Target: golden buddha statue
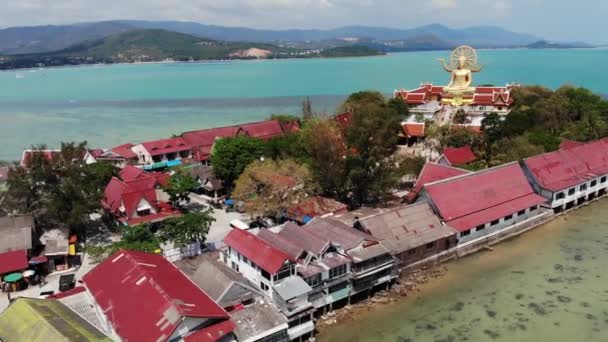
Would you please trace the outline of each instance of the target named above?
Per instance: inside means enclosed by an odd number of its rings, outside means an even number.
[[[450,65],[448,65],[444,59],[439,59],[443,67],[446,71],[451,73],[451,80],[448,86],[443,89],[446,93],[453,95],[455,97],[461,97],[464,95],[473,94],[476,88],[471,86],[473,80],[472,73],[481,71],[484,67],[477,64],[477,55],[474,49],[468,46],[462,46],[455,49],[452,53],[450,59]]]

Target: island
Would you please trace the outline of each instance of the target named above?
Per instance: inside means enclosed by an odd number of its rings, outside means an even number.
[[[136,29],[99,39],[86,41],[58,51],[28,54],[21,54],[0,56],[0,70],[94,64],[160,62],[249,59],[306,58],[333,57],[354,57],[382,55],[385,53],[366,46],[353,46],[322,49],[302,49],[266,43],[221,41],[196,37],[191,35],[160,29]]]

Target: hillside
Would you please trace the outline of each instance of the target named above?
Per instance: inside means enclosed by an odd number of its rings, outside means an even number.
[[[366,46],[360,45],[355,45],[351,46],[347,46],[331,48],[321,51],[320,55],[323,57],[354,57],[365,56],[384,55],[384,53]]]
[[[10,69],[104,63],[123,63],[169,61],[187,61],[237,59],[275,58],[297,58],[363,56],[377,55],[382,53],[368,47],[352,47],[335,51],[331,49],[325,50],[301,50],[264,43],[219,41],[158,29],[136,29],[95,40],[86,41],[58,51],[45,53],[13,55],[0,57],[0,69]],[[321,55],[326,51],[327,55]]]
[[[240,27],[229,27],[203,24],[192,22],[168,21],[146,21],[122,20],[82,24],[50,26],[17,27],[0,30],[0,54],[25,54],[47,52],[64,49],[85,41],[96,40],[135,29],[160,29],[218,41],[245,42],[263,42],[289,46],[297,48],[313,49],[342,46],[344,38],[357,38],[370,41],[392,42],[390,44],[405,45],[407,41],[421,41],[432,36],[435,41],[432,45],[416,44],[411,45],[405,50],[418,49],[424,50],[450,47],[466,43],[475,47],[519,47],[538,42],[540,38],[527,34],[513,32],[494,26],[481,26],[457,29],[435,24],[408,29],[362,26],[349,26],[326,30],[308,29],[267,30]]]

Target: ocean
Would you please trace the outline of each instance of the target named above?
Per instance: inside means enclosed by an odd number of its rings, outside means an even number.
[[[316,111],[333,113],[349,93],[371,89],[390,94],[396,89],[417,87],[422,81],[445,85],[449,78],[435,58],[448,58],[448,51],[397,53],[385,56],[362,58],[273,60],[90,66],[8,71],[0,72],[0,160],[18,159],[22,150],[36,144],[58,147],[61,141],[88,141],[91,147],[109,147],[130,141],[134,142],[165,137],[186,131],[266,119],[272,114],[299,114],[302,99],[309,95]],[[564,84],[573,84],[587,87],[598,93],[608,94],[608,68],[602,66],[608,58],[608,49],[544,50],[482,50],[478,51],[480,63],[486,68],[474,76],[474,83],[502,85],[511,82],[526,84],[539,84],[554,88]]]
[[[353,321],[347,321],[322,330],[318,342],[375,342],[499,341],[608,342],[608,291],[605,261],[608,256],[608,200],[605,199],[580,209],[516,238],[493,247],[493,251],[483,252],[448,263],[446,276],[432,280],[421,288],[420,292],[394,303],[374,307]]]

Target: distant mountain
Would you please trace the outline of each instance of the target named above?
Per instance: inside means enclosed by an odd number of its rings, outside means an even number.
[[[550,48],[557,49],[562,49],[583,48],[590,48],[594,46],[584,43],[579,42],[565,43],[559,43],[549,42],[544,40],[540,40],[524,47],[528,48],[533,49],[546,49]]]
[[[104,38],[86,41],[58,51],[41,53],[0,56],[0,69],[12,69],[86,64],[113,63],[153,62],[162,61],[189,61],[235,59],[278,58],[344,57],[351,56],[369,56],[383,54],[383,52],[364,46],[352,46],[340,47],[318,50],[302,50],[265,43],[224,41],[215,40],[159,29],[134,29],[109,36]]]
[[[98,39],[133,29],[134,27],[127,24],[116,22],[100,22],[98,23],[91,23],[68,25],[50,26],[14,27],[12,28],[0,29],[0,54],[20,54],[46,52],[59,50],[84,41]]]
[[[411,29],[403,29],[363,26],[350,26],[327,30],[304,30],[300,29],[282,30],[263,30],[240,27],[227,27],[201,24],[192,22],[160,21],[118,21],[123,24],[146,28],[158,28],[221,40],[258,41],[318,41],[351,37],[356,37],[380,40],[406,40],[421,36],[433,35],[439,39],[454,45],[466,44],[481,47],[505,47],[527,45],[540,39],[528,34],[515,33],[495,26],[479,26],[462,29],[454,29],[438,24],[434,24]]]
[[[516,33],[493,26],[480,26],[461,29],[454,29],[438,24],[434,24],[411,29],[403,29],[363,26],[349,26],[326,30],[309,29],[265,30],[240,27],[228,27],[202,24],[193,22],[120,20],[91,23],[51,26],[17,27],[0,30],[0,54],[8,55],[46,52],[60,50],[85,41],[99,39],[134,29],[161,29],[219,41],[258,42],[266,42],[310,48],[318,48],[333,47],[329,43],[346,38],[357,38],[370,41],[407,42],[416,42],[412,46],[418,46],[423,49],[449,48],[456,45],[467,44],[476,47],[515,47],[524,46],[539,41],[539,38],[528,34]],[[421,44],[424,40],[432,41],[430,46]]]

